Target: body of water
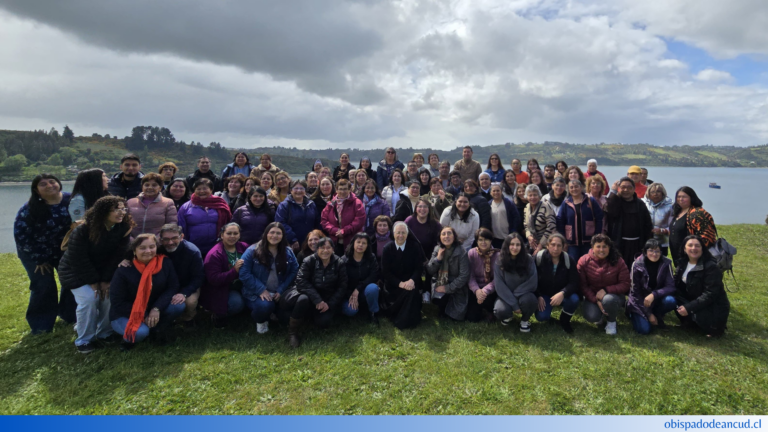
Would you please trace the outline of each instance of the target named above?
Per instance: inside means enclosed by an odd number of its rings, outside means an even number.
[[[713,215],[716,224],[723,225],[742,223],[764,224],[768,210],[768,201],[754,196],[755,188],[759,189],[768,184],[768,169],[760,168],[701,168],[679,167],[648,167],[650,180],[663,183],[669,194],[673,195],[678,188],[685,185],[693,188],[702,200],[705,208]],[[13,224],[18,209],[30,198],[30,184],[21,185],[0,185],[0,202],[4,203],[0,209],[0,252],[15,252],[15,244],[13,236]],[[604,173],[611,184],[626,174],[626,167],[600,166],[599,170]],[[722,189],[712,189],[707,186],[713,181],[721,185]],[[74,182],[64,182],[65,191],[71,191]],[[303,175],[294,175],[293,178],[303,178]]]

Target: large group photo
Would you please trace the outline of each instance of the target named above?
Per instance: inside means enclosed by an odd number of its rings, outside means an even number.
[[[6,429],[78,428],[155,429],[394,429],[540,428],[701,429],[759,428],[768,407],[768,207],[762,188],[768,181],[768,3],[764,0],[524,0],[414,0],[184,1],[0,0],[0,321],[0,425]]]

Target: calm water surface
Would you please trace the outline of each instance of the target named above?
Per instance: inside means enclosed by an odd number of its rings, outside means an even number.
[[[683,184],[692,187],[702,199],[704,206],[714,217],[716,224],[735,224],[740,223],[763,224],[768,213],[768,201],[762,197],[762,188],[768,186],[768,169],[758,168],[703,168],[649,167],[649,178],[656,182],[662,182],[670,195]],[[30,185],[0,185],[0,252],[15,252],[15,243],[13,237],[13,224],[17,211],[30,197]],[[600,166],[599,170],[604,173],[611,183],[626,174],[626,167]],[[723,189],[709,189],[709,182],[717,182]],[[71,191],[74,182],[64,182],[65,191]]]

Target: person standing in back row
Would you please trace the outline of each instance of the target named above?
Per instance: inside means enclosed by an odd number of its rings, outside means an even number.
[[[640,199],[644,198],[647,190],[647,186],[642,183],[642,171],[639,166],[633,165],[628,170],[627,177],[631,178],[635,184],[635,192]]]
[[[379,163],[376,174],[376,180],[380,190],[383,191],[390,183],[392,172],[396,169],[400,169],[401,173],[405,168],[404,164],[397,159],[397,153],[393,147],[387,147],[385,150],[385,157]],[[393,209],[394,209],[394,206],[389,206]]]
[[[483,170],[479,162],[472,160],[473,152],[471,146],[465,146],[462,153],[463,159],[456,162],[454,166],[454,170],[460,171],[462,183],[469,179],[476,181]]]
[[[206,156],[201,156],[198,160],[197,164],[198,168],[194,173],[189,175],[186,180],[188,190],[194,192],[194,186],[199,179],[205,178],[211,181],[212,185],[212,193],[221,190],[221,180],[211,169],[211,164],[210,159]]]
[[[641,252],[647,240],[653,237],[653,224],[648,209],[643,201],[638,198],[635,192],[635,183],[628,177],[624,177],[614,184],[608,197],[605,209],[607,228],[606,233],[613,240],[614,246],[622,257],[627,268],[631,268],[635,259]]]
[[[607,195],[609,192],[609,184],[605,175],[601,172],[597,170],[597,163],[596,159],[589,159],[587,166],[588,168],[586,173],[584,173],[585,179],[595,175],[599,175],[604,180],[605,188],[603,195]],[[586,183],[583,180],[582,183]]]
[[[134,154],[127,154],[121,160],[120,168],[121,172],[114,175],[109,181],[108,190],[111,195],[122,197],[127,200],[136,197],[142,192],[141,180],[144,175],[141,171],[141,163],[139,157]]]
[[[261,156],[260,160],[260,164],[253,168],[251,172],[251,177],[259,178],[260,179],[265,172],[270,172],[274,177],[278,172],[282,171],[277,165],[272,164],[272,160],[270,155],[265,153]]]

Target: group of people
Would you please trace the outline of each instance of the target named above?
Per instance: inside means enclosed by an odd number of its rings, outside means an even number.
[[[142,173],[140,157],[130,154],[121,159],[120,172],[111,177],[98,168],[80,172],[71,193],[63,192],[61,182],[51,174],[38,175],[32,183],[30,200],[18,212],[14,227],[18,255],[30,278],[30,299],[26,317],[33,334],[51,331],[57,317],[75,325],[77,351],[88,354],[107,341],[120,341],[124,351],[148,337],[167,342],[174,322],[193,329],[198,310],[208,310],[216,327],[225,327],[230,317],[248,311],[260,334],[269,331],[270,322],[287,326],[291,346],[299,347],[304,323],[328,328],[335,316],[365,314],[373,324],[384,314],[400,329],[417,327],[424,304],[434,304],[445,319],[474,322],[499,320],[505,326],[517,321],[521,332],[531,332],[533,318],[540,322],[552,320],[553,309],[560,309],[558,322],[567,333],[574,332],[570,321],[581,303],[583,317],[614,335],[622,308],[637,333],[644,334],[665,326],[665,315],[674,311],[682,325],[698,327],[710,337],[725,332],[730,306],[720,271],[710,251],[717,238],[715,223],[692,188],[683,185],[671,198],[662,183],[647,180],[647,170],[633,165],[625,176],[610,184],[591,159],[585,171],[561,161],[541,169],[536,159],[528,159],[526,172],[517,158],[507,170],[498,154],[491,154],[485,170],[467,146],[456,163],[417,153],[404,165],[390,147],[374,172],[370,158],[363,158],[356,169],[345,152],[333,170],[319,160],[296,182],[265,153],[254,167],[245,153],[238,152],[219,178],[207,157],[199,158],[196,171],[185,178],[177,177],[177,168],[171,161],[160,166],[157,173]],[[57,270],[62,289],[59,297],[53,270]]]

